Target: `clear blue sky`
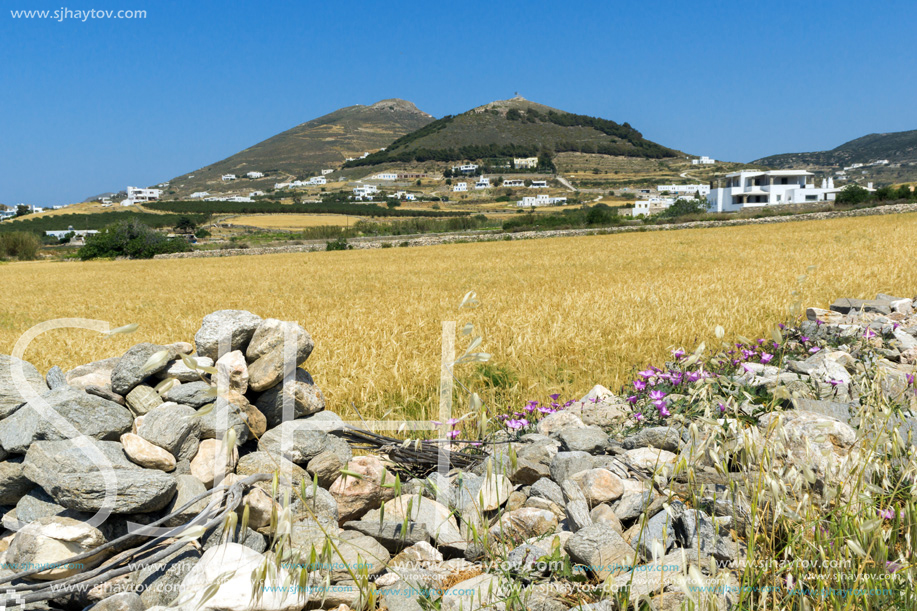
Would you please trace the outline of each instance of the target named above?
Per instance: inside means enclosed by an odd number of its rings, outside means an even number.
[[[574,112],[629,122],[647,137],[668,146],[721,159],[747,161],[773,153],[830,148],[866,133],[917,129],[917,56],[914,29],[917,7],[913,2],[811,1],[804,2],[612,1],[407,2],[313,1],[277,2],[109,0],[5,1],[0,18],[0,203],[69,203],[103,191],[158,183],[225,157],[292,126],[347,105],[401,96],[436,116],[456,113],[518,92],[529,99]],[[10,9],[146,9],[146,19],[39,20],[12,19]]]

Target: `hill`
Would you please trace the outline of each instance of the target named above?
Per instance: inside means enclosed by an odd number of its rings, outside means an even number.
[[[642,134],[627,123],[619,124],[613,121],[566,112],[517,97],[478,107],[459,115],[444,117],[396,140],[383,151],[346,163],[344,167],[355,167],[394,162],[402,163],[432,161],[446,162],[493,157],[530,157],[545,153],[578,152],[631,157],[654,158],[675,157],[678,152],[643,138]]]
[[[790,168],[803,168],[826,172],[837,171],[855,164],[864,164],[866,167],[856,169],[882,182],[904,182],[917,180],[917,130],[899,132],[870,134],[850,141],[828,151],[779,154],[758,159],[752,163],[779,169]],[[887,159],[888,164],[870,165]]]
[[[432,116],[419,110],[413,103],[398,99],[386,99],[369,106],[359,105],[347,107],[301,124],[220,161],[173,179],[167,191],[168,196],[178,197],[197,191],[226,191],[220,177],[225,174],[243,175],[255,171],[265,173],[265,179],[245,185],[256,189],[290,177],[303,178],[310,176],[325,168],[338,168],[349,157],[356,157],[389,145],[396,139],[434,121]]]

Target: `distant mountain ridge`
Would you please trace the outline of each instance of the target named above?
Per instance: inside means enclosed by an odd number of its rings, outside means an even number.
[[[619,124],[613,121],[571,113],[516,97],[509,100],[496,101],[454,116],[447,116],[432,122],[392,142],[385,150],[346,163],[345,167],[369,166],[393,162],[405,163],[431,161],[446,162],[493,157],[530,157],[544,153],[579,152],[650,158],[676,157],[679,152],[646,139],[627,123]]]
[[[850,141],[828,151],[778,154],[759,159],[751,163],[777,168],[805,167],[833,168],[839,169],[856,163],[865,164],[887,159],[890,164],[906,164],[917,163],[917,130],[899,132],[870,134]]]
[[[209,191],[221,184],[221,175],[230,174],[241,176],[249,172],[273,173],[268,178],[276,179],[282,176],[304,177],[317,173],[323,168],[340,167],[347,157],[358,157],[364,153],[385,147],[401,136],[412,132],[433,121],[434,117],[420,110],[411,102],[399,99],[385,99],[368,106],[356,105],[343,108],[296,126],[215,163],[172,179],[169,190],[176,192],[171,196],[188,194],[195,191]]]

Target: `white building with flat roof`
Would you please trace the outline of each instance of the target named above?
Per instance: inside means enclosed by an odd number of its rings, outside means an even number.
[[[323,176],[314,176],[316,177],[311,177],[307,184],[312,185],[323,185],[327,184],[327,179]]]
[[[375,175],[370,178],[376,180],[394,181],[398,179],[398,174],[394,172],[383,172]]]
[[[489,179],[485,177],[481,177],[475,184],[475,189],[489,189],[491,186]]]
[[[208,192],[195,192],[189,195],[189,199],[202,199],[210,195],[210,193]]]
[[[126,189],[127,199],[121,201],[121,206],[128,206],[140,203],[156,201],[162,196],[162,189],[150,189],[128,186]]]
[[[534,169],[538,167],[538,157],[529,157],[525,158],[513,158],[513,167],[517,169]]]
[[[264,174],[261,172],[256,171],[252,171],[245,174],[246,177],[250,179],[256,179],[263,178]]]
[[[504,180],[501,186],[508,187],[525,187],[525,182],[521,179],[511,179],[509,180]]]
[[[547,194],[540,194],[536,196],[524,196],[521,200],[517,201],[517,207],[532,207],[554,205],[559,205],[567,202],[567,197],[551,197]]]
[[[657,185],[656,190],[660,193],[669,192],[667,193],[684,194],[700,194],[701,196],[705,196],[710,192],[711,188],[709,184],[685,184],[683,185],[671,184],[669,185]]]
[[[707,156],[701,156],[700,158],[692,159],[691,161],[692,165],[706,165],[715,164],[716,162],[715,160]]]
[[[227,182],[232,181],[237,179],[237,176],[233,174],[227,174],[221,176],[221,180],[225,182]]]
[[[547,181],[541,180],[537,180],[539,181],[532,181],[530,187],[531,188],[535,189],[540,188],[548,188],[548,186]]]
[[[323,169],[322,168],[321,173],[324,177],[334,172],[334,169]]]
[[[467,187],[467,183],[465,182],[459,182],[453,186],[453,192],[465,192],[468,190]]]
[[[833,201],[839,189],[833,186],[833,181],[820,188],[816,188],[812,179],[814,173],[802,170],[773,170],[771,171],[744,171],[726,174],[723,186],[711,189],[707,196],[708,208],[720,212],[736,211],[748,207],[760,207],[770,205],[797,204],[821,201]]]

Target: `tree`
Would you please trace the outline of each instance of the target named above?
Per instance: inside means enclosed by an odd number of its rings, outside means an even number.
[[[187,216],[180,216],[176,222],[174,229],[176,233],[191,234],[196,230],[197,226],[193,219]]]
[[[151,258],[157,254],[191,251],[191,246],[186,238],[169,238],[138,221],[122,221],[104,229],[98,233],[87,237],[85,245],[78,250],[78,256],[83,260],[98,258],[113,258],[117,257],[142,258]]]
[[[911,190],[911,187],[908,185],[901,185],[897,191],[897,198],[902,199],[910,199],[914,197],[916,192]]]
[[[680,198],[660,214],[661,217],[670,218],[686,215],[702,213],[706,211],[706,201],[694,200]]]
[[[890,186],[884,186],[879,188],[878,188],[874,194],[875,199],[881,201],[885,201],[896,198],[897,191]]]
[[[867,201],[871,198],[870,192],[866,189],[858,185],[851,183],[844,187],[841,191],[837,193],[835,201],[840,204],[852,204],[854,205],[863,203]]]
[[[24,204],[18,204],[16,210],[15,217],[19,217],[24,216],[30,213],[30,207]]]

